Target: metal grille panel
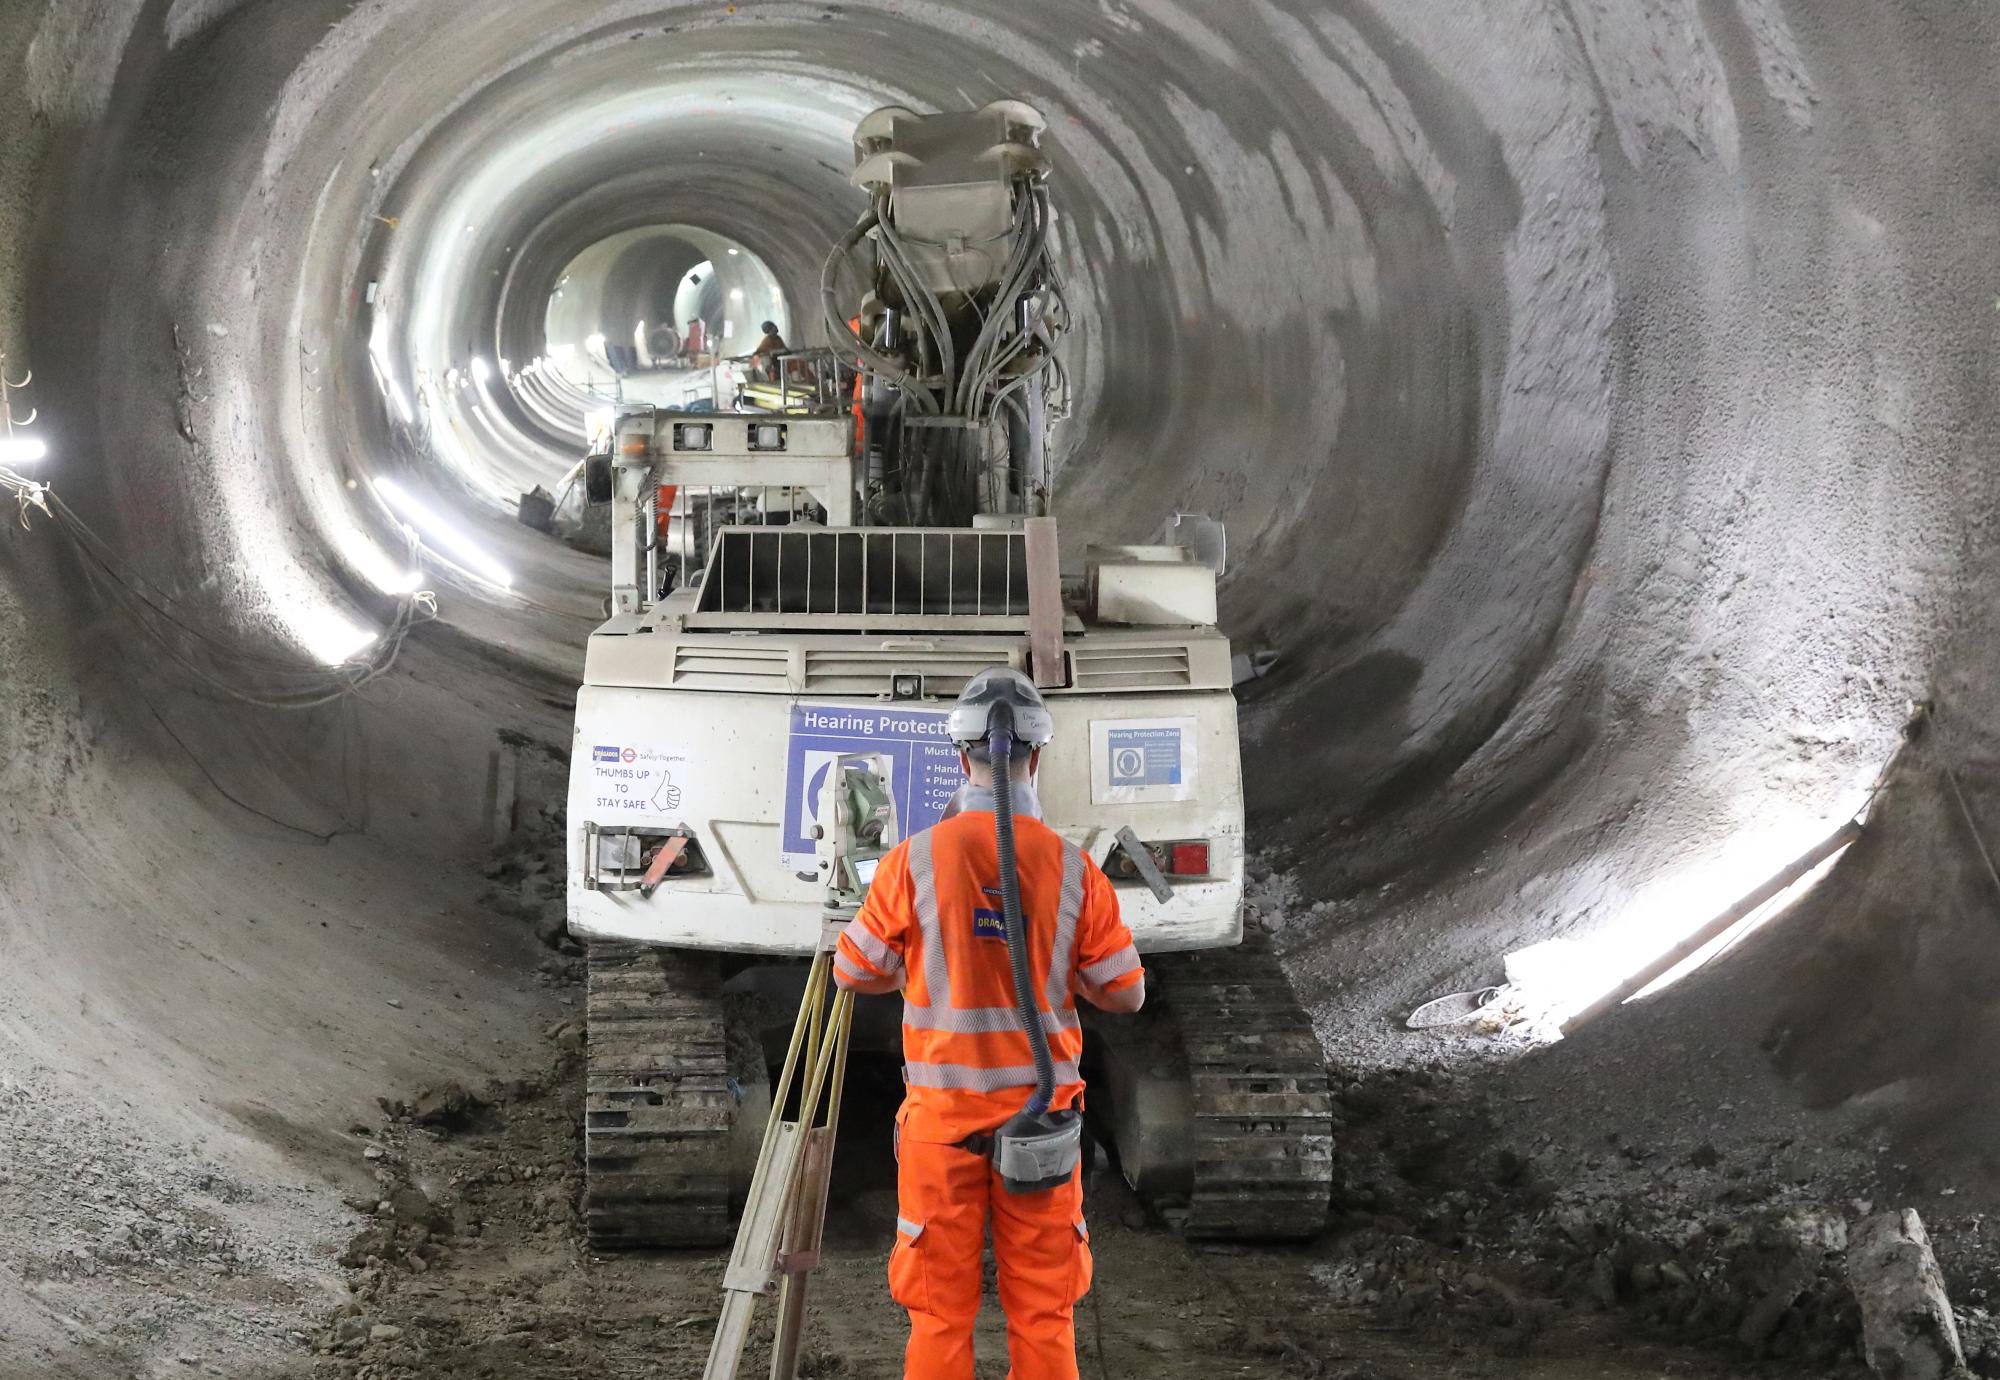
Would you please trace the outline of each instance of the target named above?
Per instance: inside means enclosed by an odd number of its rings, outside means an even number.
[[[805,655],[805,689],[808,693],[877,695],[889,693],[894,674],[915,674],[923,676],[925,694],[935,698],[954,698],[975,674],[997,663],[1013,663],[1019,659],[1003,651],[981,650],[929,651],[858,649],[848,650],[808,650]]]
[[[1024,536],[1019,532],[921,531],[898,529],[835,530],[785,527],[726,529],[719,533],[708,567],[698,612],[713,615],[1018,619],[1025,625],[1028,614],[1028,578]]]
[[[1183,688],[1193,685],[1189,651],[1185,644],[1120,644],[1094,647],[1082,644],[1071,649],[1073,684],[1077,690],[1145,690]]]
[[[781,691],[789,687],[790,651],[784,648],[762,648],[746,644],[742,648],[684,644],[675,646],[671,686],[682,689],[741,691]]]

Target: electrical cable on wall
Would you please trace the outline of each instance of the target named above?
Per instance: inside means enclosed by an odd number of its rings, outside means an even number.
[[[108,544],[48,485],[0,467],[0,488],[15,497],[21,527],[32,530],[32,514],[38,510],[51,518],[75,548],[93,588],[123,614],[176,665],[213,691],[235,701],[273,709],[308,709],[354,694],[393,668],[411,629],[437,616],[435,594],[417,590],[401,597],[388,626],[368,657],[331,667],[252,653],[186,619],[176,608],[177,600],[122,564]],[[412,565],[420,561],[421,544],[410,536]],[[244,685],[246,670],[255,683]]]

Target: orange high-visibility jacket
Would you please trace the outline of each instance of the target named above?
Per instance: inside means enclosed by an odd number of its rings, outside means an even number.
[[[862,910],[842,935],[835,968],[852,980],[880,979],[905,970],[903,1037],[907,1096],[897,1121],[905,1139],[947,1144],[996,1128],[1024,1106],[1035,1084],[1031,1047],[1019,1024],[1006,942],[992,812],[974,809],[954,816],[902,843],[881,861]],[[1075,974],[1114,992],[1143,980],[1143,968],[1109,880],[1095,864],[1036,818],[1016,814],[1017,861],[1035,996],[1056,1066],[1055,1109],[1070,1107],[1081,1094],[1081,1028],[1072,993]]]

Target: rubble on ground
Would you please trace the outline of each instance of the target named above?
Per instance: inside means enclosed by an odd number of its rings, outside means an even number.
[[[318,1380],[435,1380],[443,1375],[519,1380],[699,1374],[717,1318],[726,1250],[600,1257],[587,1249],[579,1220],[581,1085],[576,1020],[552,1025],[550,1074],[517,1087],[483,1089],[491,1111],[468,1133],[443,1133],[403,1112],[372,1138],[375,1201],[354,1200],[368,1221],[347,1252],[353,1294],[312,1343]],[[1438,1374],[1522,1374],[1521,1367],[1488,1359],[1521,1351],[1553,1359],[1595,1355],[1628,1325],[1537,1293],[1505,1258],[1477,1264],[1472,1239],[1446,1218],[1482,1220],[1475,1198],[1442,1197],[1389,1171],[1364,1214],[1362,1185],[1347,1185],[1344,1234],[1305,1251],[1182,1242],[1143,1210],[1108,1165],[1085,1184],[1099,1284],[1077,1320],[1086,1373],[1191,1380],[1236,1374],[1258,1380],[1414,1380]],[[895,1214],[893,1170],[837,1191],[829,1224],[827,1265],[812,1283],[813,1316],[801,1374],[831,1377],[897,1374],[904,1323],[882,1280]],[[1671,1368],[1688,1379],[1735,1377],[1732,1364],[1695,1357]],[[1496,1176],[1530,1194],[1539,1193],[1532,1164],[1496,1160]],[[759,1322],[743,1373],[768,1367],[768,1335]],[[1420,1145],[1400,1163],[1423,1181],[1430,1147]],[[998,1330],[989,1328],[980,1342],[987,1361],[997,1359]],[[1348,1100],[1348,1116],[1373,1094],[1365,1088]],[[1577,1236],[1595,1238],[1565,1214]]]
[[[1865,1353],[1885,1380],[1949,1377],[1959,1354],[1941,1278],[1912,1212],[1867,1216],[1851,1203],[1816,1202],[1807,1178],[1782,1172],[1783,1146],[1756,1161],[1733,1162],[1710,1144],[1669,1163],[1645,1145],[1607,1143],[1598,1174],[1580,1175],[1495,1141],[1497,1121],[1472,1076],[1417,1067],[1335,1077],[1336,1135],[1342,1143],[1334,1233],[1316,1273],[1332,1301],[1372,1308],[1389,1324],[1412,1324],[1479,1339],[1499,1350],[1528,1349],[1559,1315],[1611,1313],[1652,1339],[1810,1367],[1819,1374],[1860,1373]],[[1976,1306],[1956,1315],[1969,1374],[2000,1377],[2000,1325]],[[1864,1352],[1864,1311],[1872,1308],[1884,1321],[1873,1322]]]
[[[453,1083],[406,1101],[383,1100],[392,1118],[370,1149],[382,1152],[368,1162],[376,1184],[373,1194],[348,1200],[367,1219],[338,1260],[353,1273],[352,1299],[335,1312],[313,1344],[323,1374],[343,1380],[414,1380],[431,1375],[438,1318],[385,1315],[385,1306],[497,1228],[514,1237],[564,1238],[575,1228],[574,1158],[567,1111],[549,1084],[575,1071],[563,1054],[549,1080],[496,1081],[477,1094]],[[463,1141],[465,1149],[449,1159],[454,1169],[439,1182],[431,1182],[434,1148]],[[515,1321],[504,1316],[495,1320],[505,1336]],[[455,1119],[461,1109],[475,1113],[470,1121]],[[532,1324],[518,1331],[523,1339],[535,1331]]]
[[[1747,1355],[1775,1372],[1861,1377],[1867,1289],[1857,1276],[1870,1236],[1868,1204],[1818,1202],[1788,1143],[1751,1150],[1734,1140],[1674,1149],[1613,1136],[1581,1167],[1558,1154],[1550,1136],[1509,1139],[1480,1072],[1441,1066],[1333,1071],[1339,1162],[1334,1230],[1304,1267],[1315,1306],[1374,1318],[1380,1329],[1476,1354],[1540,1356],[1589,1319],[1660,1345],[1708,1350],[1725,1366]],[[686,1303],[668,1310],[606,1261],[563,1283],[494,1282],[477,1261],[582,1260],[576,1087],[584,1039],[581,1018],[570,1015],[547,1028],[554,1068],[545,1080],[473,1090],[449,1083],[383,1106],[391,1122],[367,1147],[378,1190],[341,1262],[356,1272],[355,1298],[330,1321],[315,1347],[328,1380],[417,1380],[474,1357],[492,1375],[548,1376],[657,1348],[698,1348],[711,1325],[717,1259],[684,1262]],[[526,920],[560,883],[560,837],[541,828],[516,835],[488,874]],[[1975,1305],[1957,1319],[1972,1374],[2000,1377],[2000,1325]],[[1253,1351],[1289,1375],[1346,1374],[1288,1335]],[[1253,877],[1249,921],[1267,932],[1291,903],[1284,877]],[[1159,1228],[1127,1193],[1098,1232],[1141,1235]],[[558,948],[543,963],[545,983],[574,984],[581,962]],[[814,1356],[817,1374],[852,1371],[842,1352]],[[1158,1321],[1136,1346],[1179,1336]],[[1914,1380],[1950,1371],[1881,1371]]]
[[[1847,1263],[1847,1275],[1860,1306],[1865,1330],[1865,1354],[1872,1369],[1884,1380],[1947,1380],[1965,1373],[1965,1359],[1956,1322],[1942,1276],[1921,1218],[1914,1210],[1873,1214],[1857,1224]]]
[[[583,949],[567,933],[566,837],[563,831],[567,805],[559,800],[541,807],[522,823],[482,870],[490,884],[480,898],[482,904],[495,912],[528,925],[541,944],[567,960],[579,957]],[[571,976],[566,967],[544,963],[543,974],[561,980]]]
[[[412,1101],[395,1109],[394,1114],[404,1116],[417,1125],[448,1132],[463,1131],[470,1128],[492,1105],[490,1100],[468,1090],[455,1081],[423,1090]]]

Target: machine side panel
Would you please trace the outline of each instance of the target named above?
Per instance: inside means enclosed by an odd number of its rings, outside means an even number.
[[[588,686],[579,692],[568,811],[570,929],[579,936],[739,952],[809,954],[816,945],[821,895],[815,880],[802,880],[781,864],[779,841],[785,774],[786,699]],[[587,884],[586,827],[683,829],[693,834],[710,868],[709,875],[669,879],[647,897],[636,891],[595,890]]]

